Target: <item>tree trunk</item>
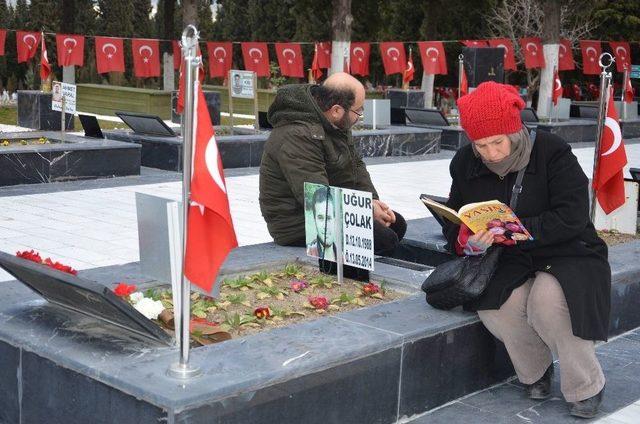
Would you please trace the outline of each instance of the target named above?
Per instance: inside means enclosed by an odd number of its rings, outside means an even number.
[[[330,74],[345,71],[345,63],[349,63],[349,59],[351,32],[351,27],[353,19],[351,12],[351,0],[332,0],[333,13],[332,20],[332,53]]]
[[[163,91],[173,91],[175,88],[175,74],[173,64],[173,48],[172,43],[164,42],[165,46],[165,50],[163,56]],[[163,0],[161,4],[163,8],[163,37],[167,40],[173,40],[175,36],[174,22],[175,0]]]
[[[424,107],[428,109],[433,108],[433,101],[435,74],[427,74],[423,72],[421,87],[422,90],[425,91]]]
[[[65,18],[61,20],[60,29],[61,33],[68,34],[72,34],[76,33],[75,24],[76,9],[75,6],[75,0],[62,0],[62,16]],[[75,84],[75,66],[70,66],[66,67],[63,67],[63,82],[71,84]]]
[[[555,0],[544,0],[542,7],[544,16],[542,31],[542,35],[543,49],[545,61],[545,68],[541,69],[540,85],[537,108],[537,113],[539,117],[552,118],[552,113],[551,102],[554,72],[558,65],[558,59],[560,32],[560,12],[561,6],[559,1]]]

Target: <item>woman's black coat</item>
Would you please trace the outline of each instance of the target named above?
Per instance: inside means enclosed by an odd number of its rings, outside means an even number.
[[[535,240],[505,248],[494,276],[483,295],[467,307],[473,310],[498,309],[508,298],[513,290],[521,285],[537,271],[547,272],[555,276],[563,289],[569,309],[573,331],[576,336],[590,340],[607,340],[609,324],[611,272],[607,257],[607,246],[598,236],[589,218],[589,182],[567,143],[557,136],[543,131],[538,131],[522,184],[523,190],[518,198],[516,213]],[[508,204],[517,173],[511,173],[502,178],[492,172],[474,154],[470,145],[458,150],[450,165],[450,171],[453,181],[447,205],[456,210],[465,204],[496,199]],[[442,229],[452,249],[458,234],[459,226],[449,223]]]

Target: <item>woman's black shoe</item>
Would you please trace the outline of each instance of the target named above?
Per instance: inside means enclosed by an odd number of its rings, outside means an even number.
[[[604,387],[599,393],[594,396],[584,400],[570,403],[570,414],[577,417],[584,418],[593,418],[597,415],[599,411],[599,407],[602,401],[604,392]]]
[[[550,387],[553,374],[554,368],[552,363],[545,372],[543,376],[539,380],[532,384],[526,386],[529,398],[539,400],[543,400],[549,398],[551,395]]]

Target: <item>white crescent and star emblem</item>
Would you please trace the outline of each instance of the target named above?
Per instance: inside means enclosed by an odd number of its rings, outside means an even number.
[[[37,40],[35,36],[31,34],[27,34],[23,36],[23,42],[30,50],[34,48],[34,47],[37,42]],[[34,41],[31,43],[30,43],[26,41],[30,39]]]
[[[393,47],[389,47],[386,52],[387,56],[388,56],[392,58],[392,60],[397,61],[400,54],[399,50],[397,48]],[[391,54],[391,52],[395,52],[397,54],[393,55]]]
[[[103,54],[104,53],[106,53],[108,59],[111,59],[116,52],[117,52],[117,49],[115,45],[111,43],[105,43],[102,47]],[[113,49],[113,52],[109,53],[106,52],[106,50],[109,46],[110,47]]]
[[[63,45],[69,49],[67,51],[69,54],[72,53],[72,49],[76,47],[77,45],[77,41],[73,38],[68,38],[68,37],[63,40]],[[73,46],[69,47],[67,44],[67,42],[69,42],[73,44]]]
[[[218,151],[217,144],[215,139],[215,135],[212,136],[207,144],[205,152],[205,162],[209,173],[214,181],[222,191],[222,192],[226,193],[226,189],[218,164]]]
[[[626,61],[626,57],[627,53],[626,49],[622,46],[618,46],[617,48],[616,46],[615,52],[616,54],[620,54],[620,59],[621,57],[622,61]],[[623,51],[621,52],[623,53],[619,53],[619,50]]]
[[[614,119],[610,117],[606,117],[605,126],[609,128],[613,134],[614,138],[613,142],[611,146],[606,152],[601,155],[603,156],[607,156],[611,154],[617,150],[620,146],[622,142],[622,136],[620,127],[618,122]]]
[[[292,57],[289,59],[287,59],[288,63],[291,64],[292,64],[294,59],[295,59],[296,55],[295,51],[289,48],[285,48],[282,52],[283,57],[287,58],[287,53],[291,53]]]
[[[504,58],[505,59],[507,58],[507,54],[509,50],[507,46],[503,44],[499,44],[495,47],[499,48],[503,48],[505,49]]]
[[[556,78],[555,81],[555,90],[560,90],[561,88],[561,82],[559,78]]]
[[[559,47],[559,57],[562,58],[564,57],[564,53],[565,54],[567,49],[565,45],[564,44],[560,44]]]
[[[590,57],[590,61],[592,62],[595,61],[595,57],[597,54],[597,52],[595,48],[591,46],[589,47],[587,47],[585,51],[585,54]],[[593,55],[588,54],[590,53],[588,52],[593,51]]]
[[[425,53],[427,57],[431,57],[431,61],[434,62],[436,62],[438,58],[439,54],[439,50],[433,47],[428,47],[430,48],[427,48]],[[430,51],[435,51],[435,56],[431,56],[429,55]]]
[[[357,58],[359,62],[362,62],[364,57],[365,53],[364,49],[360,47],[355,47],[353,50],[353,56],[357,56],[356,53],[357,51],[361,52],[361,55],[358,56]]]
[[[223,63],[224,62],[227,55],[227,54],[226,50],[222,47],[219,46],[214,49],[213,54],[214,58],[215,58],[221,63]],[[222,51],[222,56],[218,56],[218,51]]]
[[[531,42],[529,42],[525,45],[525,49],[532,52],[531,53],[534,57],[537,53],[538,47],[535,43]],[[529,46],[532,46],[533,48],[534,49],[530,49]]]
[[[250,48],[248,53],[251,58],[253,58],[254,63],[259,63],[263,56],[263,54],[261,50],[257,48]],[[258,53],[258,57],[254,57],[253,52],[257,52]]]

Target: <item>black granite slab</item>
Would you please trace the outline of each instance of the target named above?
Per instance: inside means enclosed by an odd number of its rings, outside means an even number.
[[[59,132],[34,132],[3,133],[1,139],[18,140],[25,138],[35,138],[44,137],[50,140],[51,144],[16,145],[0,148],[0,186],[5,186],[21,184],[32,184],[106,177],[140,175],[140,147],[126,143],[109,140],[66,134],[62,143]]]
[[[61,123],[62,117],[60,112],[51,110],[52,93],[44,93],[40,91],[32,90],[18,90],[18,126],[40,130],[61,130]],[[65,117],[65,131],[74,130],[74,115],[66,112]]]
[[[220,125],[221,121],[221,100],[220,93],[212,91],[203,91],[204,95],[207,106],[211,120],[213,125]],[[171,94],[171,119],[173,123],[181,123],[181,115],[176,112],[176,107],[177,101],[178,91],[173,91]]]
[[[392,89],[386,91],[386,98],[390,100],[390,107],[395,108],[400,107],[425,108],[425,92],[421,90],[412,90]]]
[[[635,120],[621,120],[620,123],[623,139],[635,138],[640,137],[640,119]]]
[[[585,119],[578,119],[572,118],[566,121],[552,122],[541,122],[536,124],[528,123],[529,126],[537,127],[537,129],[549,132],[559,136],[569,143],[594,142],[596,139],[597,124],[595,120]]]

